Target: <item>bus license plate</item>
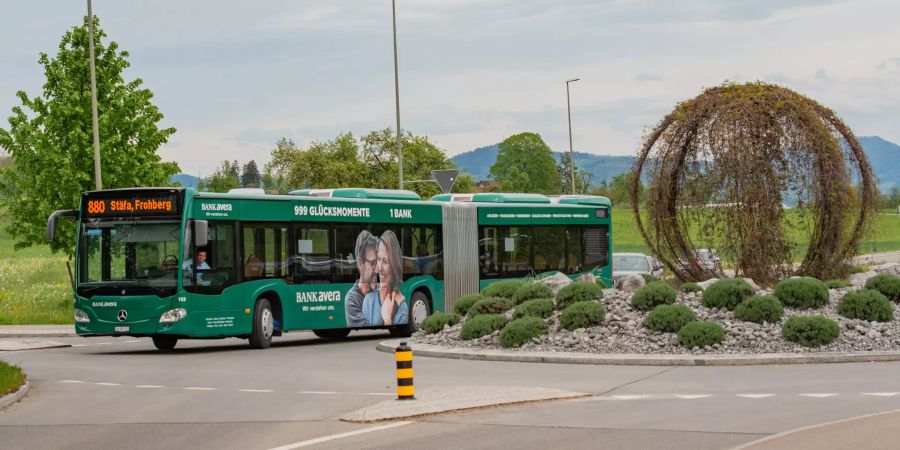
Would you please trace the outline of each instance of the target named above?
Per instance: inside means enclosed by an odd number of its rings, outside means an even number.
[[[116,332],[128,332],[130,331],[130,327],[128,326],[116,326],[114,328]]]

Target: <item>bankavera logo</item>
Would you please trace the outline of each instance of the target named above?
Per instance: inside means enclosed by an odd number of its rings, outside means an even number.
[[[212,204],[206,203],[202,203],[200,208],[204,211],[232,211],[232,204],[216,203]]]

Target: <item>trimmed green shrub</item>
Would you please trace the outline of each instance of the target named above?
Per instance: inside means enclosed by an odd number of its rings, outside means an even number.
[[[502,347],[509,348],[517,348],[533,339],[546,333],[547,327],[546,323],[542,319],[534,317],[524,317],[510,322],[500,331],[500,342]]]
[[[511,299],[499,297],[495,297],[491,298],[485,298],[474,303],[468,310],[468,315],[472,317],[483,314],[500,314],[512,308],[514,305]]]
[[[640,310],[650,310],[659,305],[664,304],[670,304],[674,303],[678,293],[671,287],[665,283],[660,281],[655,281],[649,283],[642,287],[632,296],[631,305]]]
[[[685,324],[678,332],[677,335],[680,343],[687,348],[691,349],[695,347],[701,347],[710,346],[723,342],[725,335],[725,330],[721,325],[711,322],[700,322],[696,321]]]
[[[669,305],[665,304],[656,306],[653,310],[648,313],[644,319],[643,324],[646,328],[660,332],[668,332],[673,333],[679,331],[684,325],[697,320],[695,313],[687,306],[680,304],[675,304]]]
[[[644,278],[645,282],[645,283],[649,283],[657,281],[662,281],[661,279],[655,276],[649,274],[643,273],[639,274]]]
[[[464,323],[460,333],[460,339],[467,340],[476,339],[490,334],[497,330],[501,329],[507,324],[508,320],[505,316],[497,314],[482,314],[468,320]]]
[[[466,295],[457,299],[454,303],[453,312],[462,316],[465,316],[473,305],[480,300],[483,300],[485,297],[477,293],[473,294]]]
[[[744,321],[759,323],[767,322],[772,323],[780,321],[783,315],[783,306],[778,298],[773,295],[755,295],[741,302],[734,310],[735,317]]]
[[[834,321],[822,316],[793,316],[786,321],[782,328],[782,335],[786,340],[800,344],[807,347],[815,347],[830,344],[839,336],[840,330],[839,325]]]
[[[681,289],[683,292],[687,293],[702,292],[703,290],[701,286],[699,284],[695,283],[689,283],[691,282],[682,284]]]
[[[556,299],[556,305],[557,309],[563,309],[575,303],[584,301],[595,300],[599,300],[602,296],[602,288],[595,283],[585,282],[574,282],[562,287],[557,294]]]
[[[528,300],[534,299],[549,298],[553,298],[553,291],[548,285],[538,282],[533,282],[531,283],[524,284],[516,290],[512,297],[515,304],[520,304]]]
[[[843,316],[852,319],[859,319],[869,321],[886,322],[893,319],[893,308],[888,298],[878,291],[873,289],[852,292],[845,294],[838,305],[838,312]]]
[[[891,301],[900,302],[900,277],[888,274],[880,274],[867,280],[865,285],[865,289],[873,289],[878,291]]]
[[[435,313],[425,318],[425,319],[422,323],[421,327],[423,331],[428,334],[433,334],[442,330],[446,324],[452,326],[457,324],[461,319],[460,315],[455,313]]]
[[[596,278],[596,284],[602,288],[600,289],[607,289],[608,287],[608,286],[603,279],[599,278]]]
[[[830,280],[825,282],[826,285],[828,289],[836,289],[849,287],[849,283],[847,281],[839,279],[833,279],[835,280]]]
[[[793,278],[781,281],[776,286],[774,293],[782,302],[786,306],[800,308],[817,308],[823,306],[829,302],[829,294],[827,286],[820,280],[810,277],[801,277],[799,278]]]
[[[703,306],[710,308],[725,308],[732,310],[745,299],[755,294],[755,290],[742,278],[731,278],[716,281],[703,291],[701,302]]]
[[[580,328],[585,328],[595,326],[602,324],[605,314],[603,306],[598,301],[582,301],[571,304],[564,309],[560,317],[560,323],[563,328],[571,331]]]
[[[499,297],[511,299],[517,290],[526,283],[524,280],[512,279],[507,280],[501,280],[493,283],[483,289],[481,293],[485,297]]]
[[[531,317],[548,318],[552,313],[555,305],[551,299],[533,299],[524,302],[521,304],[515,307],[513,318]]]

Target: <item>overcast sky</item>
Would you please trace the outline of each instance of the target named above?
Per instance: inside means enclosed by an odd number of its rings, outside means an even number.
[[[576,151],[632,156],[639,148],[642,135],[678,102],[726,80],[776,82],[815,98],[841,115],[858,135],[877,135],[900,143],[900,3],[895,0],[745,0],[614,1],[592,0],[398,0],[398,37],[402,127],[425,136],[452,155],[497,142],[519,131],[538,131],[553,149],[567,149],[565,79],[580,77],[572,86],[572,125]],[[94,9],[109,37],[131,53],[127,79],[141,78],[155,94],[154,102],[166,116],[163,125],[179,129],[161,152],[165,159],[177,161],[185,173],[207,174],[223,159],[268,161],[271,148],[281,136],[302,144],[329,139],[346,130],[358,135],[395,124],[390,0],[276,1],[94,0]],[[18,89],[37,95],[44,78],[36,57],[41,50],[53,54],[63,33],[87,13],[84,0],[0,0],[0,114],[4,128]]]

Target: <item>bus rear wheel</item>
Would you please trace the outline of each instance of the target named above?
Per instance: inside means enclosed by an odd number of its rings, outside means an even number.
[[[265,298],[259,298],[256,303],[252,326],[252,331],[249,340],[250,347],[256,349],[265,349],[271,346],[272,337],[274,333],[274,315],[269,300]]]
[[[337,340],[346,338],[349,334],[351,330],[347,328],[340,328],[336,329],[319,329],[313,330],[313,333],[320,338],[327,339],[333,339]]]
[[[174,349],[179,339],[173,336],[163,335],[152,335],[152,340],[155,346],[159,350],[166,351],[170,351]]]

